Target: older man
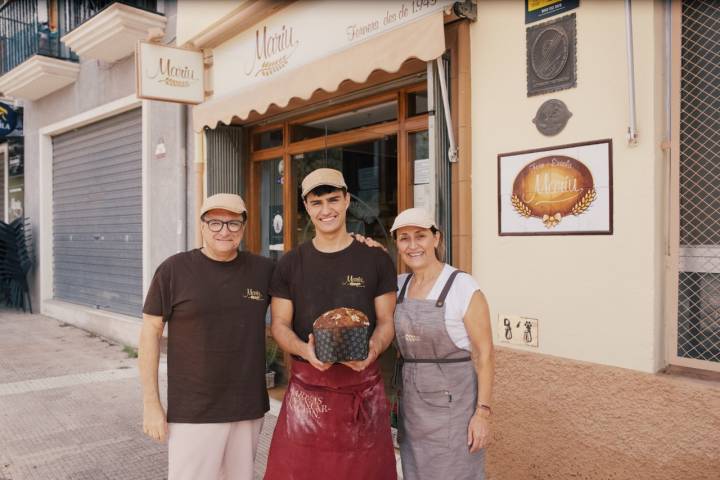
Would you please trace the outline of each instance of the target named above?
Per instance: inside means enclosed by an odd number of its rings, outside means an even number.
[[[243,200],[238,195],[218,194],[208,198],[202,206],[200,224],[204,247],[170,256],[158,267],[146,297],[139,351],[139,362],[143,391],[144,412],[143,427],[146,434],[159,442],[168,438],[169,460],[169,480],[252,479],[254,458],[264,415],[269,408],[264,376],[264,351],[265,317],[269,301],[268,292],[273,266],[269,259],[238,250],[245,228],[247,213]],[[160,401],[157,381],[160,341],[165,323],[168,323],[168,404],[167,417]]]

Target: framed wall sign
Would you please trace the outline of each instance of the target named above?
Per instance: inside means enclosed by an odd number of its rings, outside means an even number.
[[[136,51],[136,66],[137,94],[138,98],[190,104],[198,104],[204,102],[204,68],[202,52],[184,49],[146,42],[139,42]]]
[[[577,8],[579,4],[579,0],[525,0],[525,24],[545,19],[568,11]]]
[[[613,200],[612,183],[612,140],[607,139],[518,152],[498,154],[498,204],[499,216],[498,231],[500,236],[513,235],[560,235],[613,234],[612,215]]]

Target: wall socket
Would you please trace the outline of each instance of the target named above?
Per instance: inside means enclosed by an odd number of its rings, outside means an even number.
[[[498,317],[498,322],[497,326],[498,338],[501,343],[507,343],[513,345],[520,345],[525,346],[538,347],[538,319],[517,315],[501,314]]]

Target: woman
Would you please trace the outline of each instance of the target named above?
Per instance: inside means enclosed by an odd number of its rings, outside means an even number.
[[[398,276],[399,291],[395,315],[396,341],[402,356],[402,389],[400,395],[399,441],[404,478],[408,480],[440,479],[467,480],[484,479],[484,449],[490,439],[489,422],[494,366],[494,356],[488,305],[475,280],[470,276],[442,262],[439,253],[443,238],[431,215],[422,209],[411,208],[398,215],[391,229],[400,257],[412,273]]]

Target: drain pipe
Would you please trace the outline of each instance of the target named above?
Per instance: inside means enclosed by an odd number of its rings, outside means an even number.
[[[449,162],[454,163],[458,161],[458,150],[455,142],[449,98],[446,81],[444,65],[442,55],[436,59],[438,74],[445,117],[445,121],[449,139],[449,147],[448,154]]]
[[[633,40],[632,11],[631,0],[625,0],[626,39],[627,59],[628,88],[629,118],[628,134],[627,138],[630,145],[636,145],[638,142],[638,135],[636,121],[635,87],[634,70],[634,57]]]
[[[177,150],[178,154],[177,165],[178,170],[177,185],[177,246],[176,248],[177,252],[182,252],[188,249],[187,240],[187,169],[187,127],[188,129],[187,117],[188,105],[180,104],[177,110],[177,123],[178,127]]]

